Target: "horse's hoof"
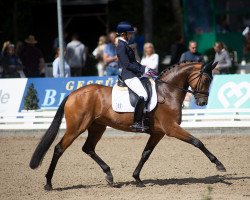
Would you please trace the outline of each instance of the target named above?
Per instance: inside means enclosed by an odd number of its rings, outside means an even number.
[[[105,179],[110,186],[114,186],[113,177],[112,175],[107,175],[105,178]]]
[[[45,190],[47,191],[51,191],[53,189],[52,186],[53,185],[46,184],[44,187]]]
[[[222,165],[224,164],[219,164],[221,165],[217,165],[216,167],[218,171],[222,172],[226,172],[226,170],[224,166]]]
[[[136,187],[140,187],[141,188],[146,187],[142,181],[136,183]]]

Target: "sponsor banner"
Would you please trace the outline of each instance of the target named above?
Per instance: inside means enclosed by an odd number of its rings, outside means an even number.
[[[36,90],[39,101],[39,108],[47,110],[48,109],[57,109],[60,104],[65,97],[72,92],[79,88],[89,84],[99,84],[107,86],[113,86],[117,80],[117,76],[108,76],[100,77],[94,76],[90,76],[88,77],[79,77],[57,78],[29,78],[27,83],[22,102],[20,109],[20,111],[23,110],[24,106],[24,100],[28,90],[29,86],[33,83]]]
[[[210,94],[208,103],[207,108],[211,109],[224,108],[226,109],[231,108],[250,108],[250,74],[246,74],[242,75],[218,75],[214,77],[213,83],[210,89]]]
[[[12,79],[0,79],[0,113],[14,113],[19,111],[19,109],[23,96],[23,95],[27,81],[27,79],[25,78],[17,78],[19,79],[14,78]]]

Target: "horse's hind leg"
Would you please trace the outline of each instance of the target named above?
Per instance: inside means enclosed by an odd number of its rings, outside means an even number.
[[[77,137],[80,134],[73,134],[73,132],[67,130],[65,134],[59,143],[55,146],[54,150],[54,154],[53,155],[52,160],[47,173],[46,176],[45,175],[47,181],[45,186],[45,190],[51,190],[52,188],[52,182],[51,182],[57,163],[59,159],[62,155],[64,151],[68,148]]]
[[[106,129],[106,126],[94,123],[88,128],[88,136],[86,141],[82,148],[83,152],[84,152],[90,156],[102,169],[105,174],[106,172],[106,181],[111,185],[113,185],[113,176],[111,172],[110,167],[95,153],[95,149],[96,145],[101,138],[103,134]]]
[[[226,170],[223,164],[207,149],[201,141],[187,132],[178,125],[173,128],[174,132],[173,132],[168,135],[176,138],[193,145],[198,148],[208,157],[211,162],[215,164],[218,171],[220,171],[225,172]]]

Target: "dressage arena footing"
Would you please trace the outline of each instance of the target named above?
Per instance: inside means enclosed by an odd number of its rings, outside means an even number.
[[[36,199],[51,200],[138,200],[146,199],[161,200],[202,200],[206,199],[221,200],[245,200],[250,199],[250,161],[249,157],[250,143],[250,130],[245,128],[208,128],[186,129],[201,140],[208,149],[223,163],[227,170],[226,172],[218,172],[215,167],[200,150],[175,138],[165,137],[158,144],[143,168],[141,174],[141,178],[146,187],[137,187],[132,175],[140,159],[149,137],[147,134],[126,132],[116,130],[108,127],[96,148],[96,153],[109,165],[114,177],[115,187],[111,187],[106,183],[105,175],[99,166],[86,154],[82,152],[82,147],[86,140],[87,132],[73,142],[60,159],[57,166],[52,180],[53,190],[48,192],[44,190],[45,176],[51,162],[55,146],[64,134],[65,130],[61,129],[59,134],[45,156],[42,164],[37,170],[31,170],[29,166],[30,159],[40,139],[46,130],[0,130],[0,158],[1,162],[0,169],[0,200],[32,200]]]
[[[191,134],[195,136],[204,136],[231,135],[250,135],[250,128],[244,127],[223,127],[217,128],[213,127],[209,128],[204,128],[198,127],[200,128],[183,128]],[[0,130],[0,136],[23,136],[21,135],[39,137],[43,135],[43,134],[47,131],[43,129],[29,130],[25,129],[22,129],[18,130]],[[121,131],[108,127],[103,136],[104,137],[125,137],[144,136],[148,136],[148,134],[142,133],[137,133]],[[60,129],[59,132],[58,136],[61,137],[65,134],[65,129]],[[82,137],[86,137],[87,135],[87,131],[86,131],[80,136]]]

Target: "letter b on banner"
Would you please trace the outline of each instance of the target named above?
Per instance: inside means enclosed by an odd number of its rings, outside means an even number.
[[[55,103],[56,99],[56,97],[55,99],[57,93],[56,90],[50,89],[46,89],[45,91],[45,95],[44,100],[42,104],[42,106],[51,106]]]

